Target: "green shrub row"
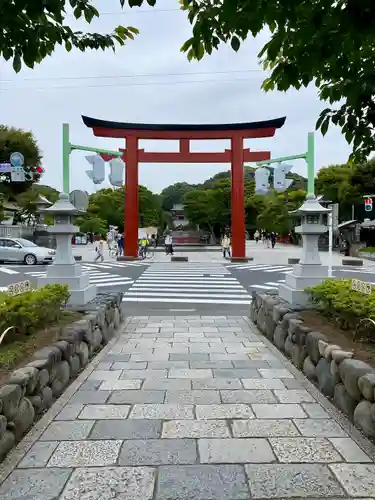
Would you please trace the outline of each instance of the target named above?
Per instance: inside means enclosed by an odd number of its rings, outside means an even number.
[[[364,247],[359,250],[359,252],[364,253],[375,253],[375,247],[371,247],[372,246],[368,247]]]
[[[339,279],[335,278],[326,280],[314,287],[306,289],[310,295],[311,301],[317,305],[319,311],[325,315],[335,320],[343,330],[353,329],[357,326],[360,319],[367,318],[375,319],[375,294],[366,295],[352,289],[352,281],[349,279]]]
[[[60,317],[69,297],[68,287],[65,285],[48,285],[41,288],[15,296],[9,296],[2,294],[0,305],[0,334],[9,327],[14,326],[15,330],[4,338],[3,343],[11,341],[15,336],[31,334],[57,321]]]

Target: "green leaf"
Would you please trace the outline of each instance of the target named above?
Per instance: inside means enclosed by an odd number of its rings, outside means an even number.
[[[233,36],[231,40],[231,46],[233,50],[237,52],[239,50],[241,43],[238,37],[237,36]]]
[[[152,6],[155,6],[156,2],[156,0],[147,0],[147,2],[150,6],[154,7]]]
[[[13,59],[13,68],[16,73],[18,73],[21,69],[22,64],[20,55],[16,53]]]
[[[72,47],[72,45],[70,41],[68,39],[65,43],[65,49],[69,52],[71,51]]]
[[[329,117],[326,117],[322,123],[320,127],[322,135],[325,136],[328,130],[329,124]]]

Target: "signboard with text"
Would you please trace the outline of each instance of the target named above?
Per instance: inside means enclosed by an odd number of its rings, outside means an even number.
[[[372,294],[372,284],[367,282],[362,281],[358,279],[352,279],[352,290],[368,295]]]
[[[8,287],[8,295],[14,296],[17,295],[27,292],[31,290],[31,282],[27,280],[28,281],[24,281],[16,283],[10,284]]]

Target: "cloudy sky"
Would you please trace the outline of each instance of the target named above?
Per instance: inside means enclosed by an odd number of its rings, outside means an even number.
[[[43,182],[62,190],[61,132],[62,122],[70,123],[71,143],[103,148],[117,149],[124,146],[120,140],[97,138],[82,123],[81,114],[108,120],[153,123],[221,123],[255,121],[287,116],[287,122],[274,138],[252,140],[246,145],[253,149],[270,150],[273,157],[302,153],[306,150],[307,133],[314,130],[315,121],[324,105],[319,101],[314,87],[298,91],[264,93],[260,88],[264,75],[255,57],[267,39],[266,33],[254,40],[249,39],[236,54],[225,45],[219,51],[199,62],[189,63],[179,49],[182,43],[189,37],[191,28],[184,13],[178,10],[178,0],[158,0],[156,8],[121,9],[118,0],[96,0],[95,4],[102,16],[91,24],[91,31],[110,32],[119,24],[137,26],[141,34],[117,52],[66,52],[59,48],[53,55],[32,71],[27,69],[15,75],[10,65],[0,59],[0,122],[33,131],[43,152],[44,175]],[[166,186],[179,181],[200,182],[220,171],[229,169],[226,164],[141,164],[139,182],[158,193]],[[338,129],[331,129],[324,139],[319,133],[316,138],[316,169],[332,164],[345,162],[349,153],[349,147]],[[91,192],[95,189],[84,172],[88,166],[84,153],[76,151],[71,154],[71,189],[84,189]],[[148,151],[177,151],[177,144],[170,141],[148,141],[140,145]],[[220,151],[229,146],[225,141],[208,141],[204,143],[193,142],[193,151]],[[304,161],[300,160],[295,163],[294,171],[306,176]],[[88,26],[69,17],[71,24],[78,29],[86,30]]]

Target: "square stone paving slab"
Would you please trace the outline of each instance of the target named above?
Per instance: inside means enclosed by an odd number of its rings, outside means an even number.
[[[209,390],[181,390],[179,391],[166,391],[165,403],[192,404],[213,404],[221,402],[220,395],[219,391]]]
[[[124,419],[128,416],[131,406],[125,405],[107,404],[109,405],[86,405],[82,411],[79,415],[79,419],[93,420],[110,419]]]
[[[33,469],[32,471],[25,469],[18,469],[12,472],[0,487],[0,496],[1,500],[56,500],[61,492],[71,473],[71,469],[62,468],[54,469]]]
[[[244,404],[223,404],[219,405],[196,405],[196,415],[198,420],[222,419],[249,418],[254,418],[254,415],[249,405]]]
[[[253,419],[249,420],[234,420],[232,423],[232,432],[235,437],[279,437],[298,436],[300,435],[292,420],[283,419],[277,420],[266,420]]]
[[[252,408],[257,418],[265,419],[270,418],[270,419],[281,418],[307,418],[301,406],[297,404],[252,404]]]
[[[235,465],[189,465],[187,466],[164,466],[160,467],[158,476],[156,500],[247,500],[249,497],[249,492],[244,472],[243,467]]]
[[[236,403],[276,403],[276,399],[272,392],[268,390],[231,390],[229,391],[225,390],[220,391],[220,392],[223,403],[227,403],[231,404]]]
[[[202,421],[192,420],[177,420],[173,421],[164,422],[162,436],[164,438],[230,438],[230,433],[226,420],[211,420],[207,421],[201,420]]]
[[[292,389],[288,390],[275,390],[274,393],[279,401],[282,403],[301,403],[305,402],[310,403],[314,403],[315,401],[314,399],[306,389]]]
[[[121,447],[122,441],[118,440],[102,440],[100,441],[71,441],[61,442],[53,454],[48,464],[48,467],[78,467],[98,466],[115,465]]]
[[[256,439],[202,439],[198,440],[200,459],[202,463],[236,463],[240,464],[247,463],[271,463],[277,460],[267,440],[260,438]]]
[[[40,441],[48,441],[81,440],[87,438],[95,422],[86,420],[87,421],[56,421],[51,423],[47,428],[40,438]]]
[[[248,379],[246,378],[242,380],[243,387],[249,390],[266,390],[285,389],[285,386],[281,380],[277,379]]]
[[[158,438],[161,436],[162,424],[162,420],[151,420],[149,419],[145,420],[130,419],[126,420],[100,420],[96,421],[91,433],[90,434],[90,439],[149,439]]]
[[[197,462],[197,449],[195,439],[148,439],[146,440],[128,440],[123,442],[118,460],[119,465],[157,465],[180,464],[193,464]]]
[[[74,471],[64,490],[62,495],[59,500],[146,500],[151,500],[153,494],[155,478],[155,473],[153,468],[135,467],[102,467],[98,468],[78,469]]]
[[[293,438],[289,437],[282,437],[278,438],[270,438],[270,442],[274,452],[280,462],[289,463],[318,463],[341,462],[342,458],[336,450],[328,440],[324,438],[303,438],[297,437]]]
[[[373,461],[369,457],[351,438],[347,437],[338,437],[336,438],[329,438],[329,440],[339,452],[343,457],[345,461],[350,462],[360,462],[364,463]]]
[[[130,419],[190,419],[194,419],[193,409],[193,405],[165,404],[135,404],[129,416]]]
[[[43,442],[39,441],[34,444],[22,460],[18,465],[18,468],[36,468],[45,467],[50,457],[55,450],[59,443],[57,441],[53,441]]]
[[[111,395],[108,400],[108,404],[124,404],[147,403],[163,403],[165,396],[165,391],[161,390],[150,391],[141,389],[142,390],[126,390],[114,391]]]
[[[294,422],[297,427],[303,436],[310,437],[347,437],[346,432],[342,429],[340,425],[332,419],[295,419]]]
[[[278,464],[264,465],[255,465],[246,465],[245,469],[248,477],[251,494],[250,498],[259,499],[277,499],[277,500],[301,498],[320,498],[325,499],[344,495],[344,492],[327,466],[319,465]]]
[[[82,410],[84,406],[83,404],[67,404],[58,414],[55,418],[55,420],[75,420],[78,416],[79,414]]]
[[[374,495],[375,489],[375,464],[331,464],[329,467],[343,486],[346,492],[353,497],[357,497],[369,495]]]
[[[215,378],[210,379],[200,379],[192,380],[192,385],[193,389],[203,390],[210,389],[208,390],[233,389],[244,389],[240,381],[236,379]]]

